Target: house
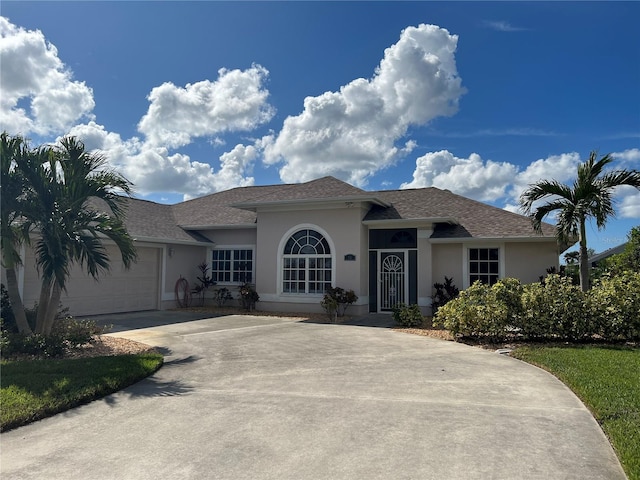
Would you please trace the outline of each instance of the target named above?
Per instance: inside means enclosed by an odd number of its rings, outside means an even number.
[[[613,247],[602,252],[591,256],[588,259],[588,264],[590,268],[594,268],[598,266],[599,262],[608,258],[614,255],[620,254],[624,252],[628,242],[623,243],[623,244]]]
[[[354,290],[359,299],[350,311],[354,313],[389,312],[396,303],[418,304],[428,314],[434,283],[451,277],[458,288],[466,288],[477,279],[491,283],[502,277],[516,277],[525,282],[536,282],[549,266],[557,266],[561,249],[555,239],[553,226],[544,223],[542,235],[535,233],[528,218],[436,188],[380,191],[364,191],[330,176],[304,183],[234,188],[173,205],[167,205],[136,199],[128,199],[127,227],[137,246],[139,260],[128,272],[123,268],[114,247],[110,246],[112,265],[110,273],[96,282],[77,268],[73,271],[62,301],[74,315],[83,315],[171,308],[176,307],[176,287],[179,279],[184,278],[193,286],[198,274],[197,265],[206,261],[218,286],[227,286],[233,293],[242,282],[252,282],[260,296],[259,309],[267,311],[321,311],[320,301],[326,288],[331,286]],[[25,305],[31,305],[38,299],[39,283],[32,253],[27,252],[20,280]]]

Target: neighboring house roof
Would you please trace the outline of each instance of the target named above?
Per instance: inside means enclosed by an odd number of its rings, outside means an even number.
[[[360,202],[371,208],[362,221],[371,225],[398,222],[422,221],[434,224],[435,228],[432,238],[441,239],[468,238],[554,238],[554,226],[544,223],[542,235],[533,231],[529,218],[433,187],[418,189],[374,191],[365,191],[332,177],[324,177],[307,183],[243,187],[239,187],[172,205],[165,205],[138,199],[128,199],[127,227],[131,235],[137,238],[192,242],[211,242],[197,232],[206,229],[252,227],[256,225],[257,211],[260,206],[287,205],[310,203]]]
[[[598,262],[611,256],[618,254],[623,253],[628,243],[629,242],[625,242],[625,243],[612,248],[606,250],[600,253],[594,255],[588,258],[588,264],[594,266]]]

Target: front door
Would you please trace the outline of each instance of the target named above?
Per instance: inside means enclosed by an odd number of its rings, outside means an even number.
[[[382,312],[389,312],[399,303],[408,303],[406,286],[407,284],[406,251],[380,251],[378,269],[380,276],[378,295],[378,310]]]

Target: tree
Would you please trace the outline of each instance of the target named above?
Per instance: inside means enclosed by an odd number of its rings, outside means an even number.
[[[20,333],[27,334],[32,333],[26,317],[19,290],[16,272],[16,267],[20,266],[22,262],[19,251],[24,239],[23,232],[16,225],[16,221],[21,218],[20,205],[23,188],[23,179],[19,173],[14,167],[18,158],[28,154],[28,146],[21,136],[11,137],[4,131],[0,136],[0,199],[2,207],[0,210],[2,265],[4,267],[7,281],[7,293],[14,312],[15,321]]]
[[[131,194],[131,183],[120,174],[107,168],[106,160],[103,156],[86,152],[84,144],[73,137],[65,137],[56,146],[43,146],[15,158],[16,176],[23,179],[20,209],[20,217],[17,221],[22,232],[28,232],[24,239],[33,245],[37,265],[42,282],[37,312],[35,333],[47,335],[51,332],[62,293],[65,289],[73,264],[78,263],[95,279],[109,269],[109,259],[104,243],[105,239],[111,240],[119,249],[124,264],[127,269],[136,258],[135,246],[124,225],[126,196]]]
[[[580,284],[583,291],[589,290],[588,252],[587,248],[586,227],[586,219],[595,219],[598,229],[602,229],[610,217],[615,216],[613,193],[617,186],[628,185],[640,189],[640,172],[633,170],[621,170],[604,172],[604,168],[614,159],[608,154],[597,160],[597,152],[592,151],[588,160],[578,166],[577,177],[572,186],[565,185],[553,180],[542,180],[532,185],[521,194],[520,201],[523,212],[531,218],[534,229],[541,232],[543,219],[552,212],[558,212],[556,235],[561,242],[578,239],[580,247]],[[539,206],[537,202],[545,200],[547,201]]]
[[[564,257],[565,261],[568,265],[572,265],[577,264],[579,260],[580,252],[578,251],[573,251],[565,253]]]
[[[624,249],[621,253],[612,256],[601,261],[598,266],[601,272],[608,272],[617,275],[626,270],[636,271],[636,272],[640,271],[640,226],[636,226],[631,229],[628,235],[628,241]]]

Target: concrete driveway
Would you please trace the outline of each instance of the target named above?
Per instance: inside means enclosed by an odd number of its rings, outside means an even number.
[[[463,345],[368,326],[301,323],[286,318],[233,316],[195,320],[179,312],[156,312],[149,317],[113,317],[118,335],[161,347],[167,356],[165,366],[154,376],[106,398],[1,435],[1,473],[3,479],[279,479],[622,479],[626,478],[606,438],[586,408],[561,382],[539,369],[498,354]]]

